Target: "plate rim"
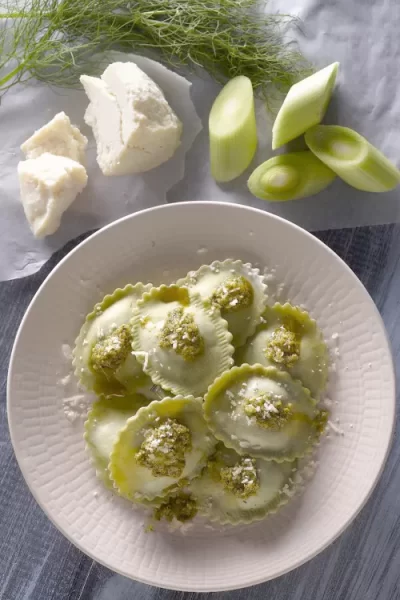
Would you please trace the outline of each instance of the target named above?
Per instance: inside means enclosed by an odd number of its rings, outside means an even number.
[[[396,408],[396,389],[397,385],[394,358],[388,334],[381,315],[374,301],[365,286],[343,259],[339,256],[328,246],[313,234],[292,222],[275,214],[245,205],[216,201],[197,200],[165,204],[141,210],[118,219],[94,232],[83,240],[62,258],[46,277],[32,298],[22,318],[17,331],[10,356],[7,376],[6,397],[7,418],[11,442],[18,465],[30,492],[39,506],[46,516],[64,537],[88,557],[112,571],[135,581],[155,587],[177,591],[204,593],[228,591],[243,589],[270,581],[288,573],[310,561],[338,539],[356,518],[367,503],[375,489],[385,467],[392,444],[395,426]],[[350,275],[354,283],[360,290],[372,309],[386,344],[386,349],[389,356],[388,366],[390,370],[390,379],[388,383],[391,388],[388,407],[388,411],[391,423],[384,454],[380,467],[370,485],[368,492],[352,514],[338,531],[323,545],[299,559],[289,567],[283,568],[271,577],[261,577],[241,585],[235,584],[225,584],[209,587],[205,586],[200,589],[188,586],[175,587],[167,582],[155,583],[146,578],[134,576],[130,573],[112,566],[83,547],[80,543],[73,539],[52,514],[48,510],[45,503],[38,498],[34,487],[31,483],[22,459],[18,454],[18,448],[13,431],[15,427],[11,414],[12,393],[11,384],[17,348],[22,331],[31,311],[39,296],[53,275],[77,252],[85,245],[104,232],[145,213],[168,210],[174,207],[202,206],[206,207],[219,206],[224,208],[251,212],[268,219],[281,222],[305,235],[310,238],[331,255]]]

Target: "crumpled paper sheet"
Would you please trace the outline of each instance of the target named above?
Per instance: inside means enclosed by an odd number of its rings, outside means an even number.
[[[118,177],[107,177],[102,174],[96,162],[96,149],[91,129],[84,124],[83,116],[89,101],[84,92],[76,90],[51,89],[44,85],[18,86],[5,95],[0,106],[0,128],[1,136],[0,159],[0,200],[1,208],[0,231],[0,281],[25,276],[36,272],[45,261],[68,241],[85,232],[105,225],[132,212],[165,203],[167,191],[184,176],[185,155],[202,129],[202,125],[190,97],[191,82],[150,59],[138,56],[109,53],[107,63],[119,60],[132,60],[158,84],[183,124],[182,144],[171,160],[157,168],[141,175]],[[39,240],[35,239],[28,226],[19,197],[17,163],[24,158],[19,148],[23,141],[60,111],[64,111],[89,139],[87,158],[88,185],[84,191],[63,215],[60,228],[55,235]]]
[[[183,121],[187,140],[179,156],[143,177],[107,178],[102,176],[94,160],[93,139],[85,126],[81,129],[90,138],[89,185],[87,190],[64,215],[61,228],[56,235],[41,242],[35,240],[26,225],[19,199],[16,171],[20,143],[58,111],[65,110],[75,124],[82,125],[86,100],[83,93],[60,91],[56,94],[40,86],[16,89],[6,96],[0,110],[1,145],[0,150],[0,199],[2,210],[0,225],[0,279],[8,279],[33,273],[52,253],[70,239],[85,231],[101,226],[123,215],[164,202],[167,189],[167,201],[211,200],[241,203],[275,213],[310,230],[317,230],[400,222],[400,188],[386,194],[371,194],[354,190],[338,180],[327,190],[312,198],[282,203],[269,203],[253,198],[246,189],[247,173],[232,184],[219,186],[211,178],[209,172],[207,126],[208,114],[219,87],[206,76],[200,77],[186,73],[192,84],[191,95],[204,127],[187,154],[185,174],[182,179],[183,151],[190,147],[199,129],[195,116],[186,119],[187,98],[165,87],[169,82],[158,81],[171,104]],[[299,16],[302,22],[294,34],[304,54],[319,68],[337,60],[341,63],[336,91],[330,105],[325,121],[351,127],[364,135],[400,167],[400,89],[398,73],[400,62],[400,4],[398,0],[286,0],[284,8],[280,0],[269,0],[268,11],[279,11]],[[260,104],[257,108],[260,136],[260,147],[254,165],[270,157],[270,122],[263,108]]]

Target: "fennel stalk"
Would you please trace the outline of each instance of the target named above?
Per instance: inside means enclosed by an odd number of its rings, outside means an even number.
[[[23,6],[19,0],[0,1],[0,17],[3,21],[0,30],[0,92],[6,91],[9,87],[32,78],[58,86],[68,87],[77,85],[80,74],[92,71],[91,58],[95,53],[113,49],[129,52],[152,53],[163,63],[172,66],[203,67],[215,79],[222,82],[239,75],[250,77],[256,94],[266,97],[273,87],[284,92],[307,72],[308,67],[302,56],[285,38],[286,30],[295,21],[291,16],[276,14],[265,14],[265,2],[257,0],[160,0],[134,0],[130,2],[119,0],[28,0]]]

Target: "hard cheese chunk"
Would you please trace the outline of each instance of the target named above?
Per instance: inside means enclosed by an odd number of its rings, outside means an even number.
[[[81,76],[81,82],[90,101],[85,117],[85,122],[92,127],[97,146],[97,161],[104,175],[123,175],[148,171],[171,158],[180,144],[182,125],[175,113],[169,105],[160,89],[136,64],[127,62],[110,64],[100,78]]]
[[[52,234],[60,227],[61,216],[87,184],[87,174],[85,168],[79,163],[69,158],[45,153],[37,158],[21,161],[18,166],[18,172],[20,185],[21,199],[26,217],[33,233],[38,239]]]
[[[86,137],[82,135],[78,128],[71,124],[69,117],[63,112],[60,112],[48,123],[38,130],[27,140],[21,145],[21,149],[28,159],[36,158],[47,152],[56,155],[66,157],[85,165],[85,151],[88,141]]]

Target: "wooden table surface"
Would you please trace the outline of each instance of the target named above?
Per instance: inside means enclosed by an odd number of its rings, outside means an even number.
[[[19,323],[32,297],[44,279],[61,258],[77,244],[76,240],[54,256],[40,272],[31,277],[0,284],[0,347],[1,351],[0,378],[0,600],[194,600],[202,598],[219,600],[400,600],[400,444],[396,430],[391,452],[385,470],[369,502],[346,532],[333,544],[312,561],[281,578],[246,590],[214,594],[198,594],[167,591],[136,583],[113,573],[84,555],[62,536],[40,509],[27,488],[15,459],[9,436],[6,412],[6,383],[9,358]],[[389,334],[397,365],[400,354],[400,224],[321,233],[317,235],[347,262],[365,285],[380,310]]]

